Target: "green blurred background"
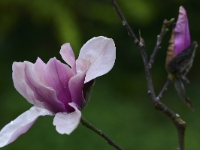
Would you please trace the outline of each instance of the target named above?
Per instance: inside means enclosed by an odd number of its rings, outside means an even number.
[[[82,113],[85,118],[103,131],[126,150],[175,150],[177,147],[177,134],[175,128],[170,120],[160,112],[155,110],[147,94],[147,89],[143,65],[139,50],[132,42],[112,6],[109,0],[73,0],[69,1],[65,0],[0,0],[0,110],[0,128],[31,107],[31,105],[14,89],[12,81],[12,63],[15,61],[22,61],[27,60],[33,62],[39,57],[46,62],[52,57],[56,57],[61,60],[59,53],[60,48],[63,43],[70,42],[77,56],[81,47],[86,41],[95,36],[105,36],[114,39],[117,49],[117,58],[114,68],[107,74],[97,79],[89,103]],[[151,54],[156,42],[156,37],[160,30],[164,19],[177,18],[179,6],[182,5],[187,9],[192,40],[200,41],[200,19],[200,1],[196,0],[170,0],[166,1],[156,0],[118,0],[118,3],[136,35],[141,30],[142,35],[145,40],[148,54]],[[100,137],[80,124],[78,128],[70,135],[61,135],[57,133],[52,123],[53,117],[41,117],[26,134],[22,135],[13,143],[1,149],[4,150],[95,150],[115,150],[110,146]],[[188,75],[191,85],[186,87],[187,94],[191,99],[195,107],[195,112],[193,112],[181,101],[172,84],[161,100],[167,105],[180,115],[187,122],[186,139],[186,150],[199,150],[200,132],[200,73],[199,69],[200,59],[200,53],[198,48],[196,54],[193,66]],[[167,46],[171,30],[164,39],[161,49],[157,55],[152,71],[154,84],[156,93],[160,91],[166,80],[167,76],[164,66]]]

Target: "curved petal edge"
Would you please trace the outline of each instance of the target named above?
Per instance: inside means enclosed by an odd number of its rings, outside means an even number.
[[[75,110],[74,112],[68,113],[64,112],[58,113],[56,114],[53,121],[53,125],[56,126],[56,129],[58,133],[63,134],[68,134],[68,135],[76,129],[80,121],[81,117],[81,113],[77,108],[75,104],[76,103],[69,103],[69,105],[73,107]]]
[[[5,126],[0,132],[0,147],[3,147],[14,141],[22,134],[23,134],[29,130],[29,129],[35,122],[39,116],[52,115],[53,115],[50,111],[36,107],[33,106],[27,111],[22,114]]]
[[[112,39],[101,36],[97,37],[95,37],[86,42],[81,49],[78,59],[87,60],[89,60],[90,64],[87,71],[86,76],[85,83],[86,83],[95,78],[103,75],[110,71],[114,65],[116,57],[116,48],[113,40]],[[79,70],[76,71],[79,72]],[[78,70],[78,67],[77,68]]]

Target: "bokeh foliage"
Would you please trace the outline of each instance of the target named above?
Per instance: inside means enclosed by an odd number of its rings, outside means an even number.
[[[60,46],[65,42],[69,42],[72,46],[77,56],[82,45],[89,39],[95,36],[106,36],[114,39],[117,49],[117,58],[113,70],[106,75],[97,79],[88,105],[83,111],[83,116],[92,123],[102,130],[123,147],[127,150],[133,149],[146,150],[164,150],[175,149],[177,146],[177,137],[175,128],[168,118],[154,109],[148,96],[143,66],[139,50],[132,42],[117,15],[111,5],[109,0],[75,0],[71,1],[61,0],[0,0],[0,66],[1,70],[0,79],[0,128],[23,112],[32,107],[14,88],[12,82],[12,63],[15,61],[22,61],[26,60],[34,62],[38,56],[46,62],[52,57],[56,57],[61,60],[59,53]],[[119,5],[130,24],[136,35],[140,29],[146,43],[148,54],[152,52],[156,42],[156,37],[160,30],[164,19],[177,18],[179,6],[182,5],[187,9],[190,25],[191,37],[198,42],[200,41],[199,15],[200,13],[200,1],[194,0],[171,0],[167,1],[153,0],[128,0],[118,1]],[[103,140],[95,134],[81,125],[70,136],[58,134],[52,124],[52,117],[41,117],[26,134],[23,135],[13,143],[1,149],[4,150],[42,150],[46,149],[63,150],[67,149],[72,150],[99,150],[108,150],[113,149]],[[199,70],[200,58],[199,48],[198,47],[194,64],[188,76],[191,82],[190,87],[186,87],[188,95],[194,103],[196,112],[191,112],[178,96],[172,84],[161,100],[174,110],[187,122],[186,139],[186,149],[199,149],[200,129],[200,104],[199,100],[200,96],[200,74]],[[163,41],[162,48],[157,55],[155,63],[152,70],[155,89],[158,93],[164,84],[167,76],[164,66],[167,45],[170,36],[170,31]]]

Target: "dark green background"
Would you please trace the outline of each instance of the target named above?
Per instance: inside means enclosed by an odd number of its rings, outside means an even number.
[[[27,60],[33,62],[39,57],[46,62],[52,57],[56,57],[61,60],[59,53],[60,48],[63,43],[70,42],[77,56],[81,47],[86,41],[95,36],[105,36],[114,39],[117,49],[117,58],[114,68],[107,74],[97,79],[91,97],[90,101],[82,113],[85,118],[103,131],[126,150],[175,150],[177,147],[177,136],[175,128],[170,120],[163,114],[155,110],[147,94],[147,89],[143,65],[139,50],[134,44],[128,35],[120,20],[114,10],[109,0],[12,0],[0,0],[0,110],[0,128],[31,107],[31,105],[14,89],[12,81],[12,63],[15,61],[22,61]],[[141,31],[142,35],[145,40],[148,54],[151,54],[156,42],[156,37],[160,31],[164,19],[177,18],[179,6],[182,5],[186,8],[188,15],[192,40],[200,41],[200,1],[196,0],[118,0],[118,3],[136,35]],[[13,143],[1,149],[4,150],[100,150],[115,150],[110,146],[100,137],[88,129],[81,125],[70,135],[61,135],[57,133],[52,123],[53,117],[40,117],[30,130],[25,134],[21,136]],[[172,84],[161,100],[167,105],[180,115],[187,122],[186,139],[186,150],[199,150],[200,134],[200,73],[199,69],[200,59],[200,53],[198,48],[197,50],[193,66],[188,75],[191,85],[186,87],[187,94],[191,99],[195,107],[195,112],[193,112],[181,101],[176,92]],[[152,70],[153,79],[156,93],[160,91],[166,80],[167,74],[164,67],[165,61],[166,51],[171,30],[163,40],[162,48],[157,55],[155,63]]]

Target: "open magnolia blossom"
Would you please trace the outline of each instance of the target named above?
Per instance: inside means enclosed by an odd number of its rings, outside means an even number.
[[[28,61],[20,62],[14,62],[12,67],[13,71],[12,75],[15,88],[28,102],[35,105],[19,116],[4,127],[0,132],[0,148],[14,141],[22,134],[26,132],[32,126],[39,116],[49,115],[54,116],[53,124],[56,126],[56,130],[61,134],[70,134],[79,124],[81,116],[81,111],[86,104],[89,92],[93,84],[94,79],[99,76],[105,74],[111,70],[114,64],[116,56],[116,49],[113,40],[105,37],[100,36],[91,39],[82,46],[78,59],[76,60],[72,49],[69,43],[62,45],[60,53],[63,59],[67,64],[64,64],[55,58],[51,58],[46,65],[39,57],[34,64]]]

